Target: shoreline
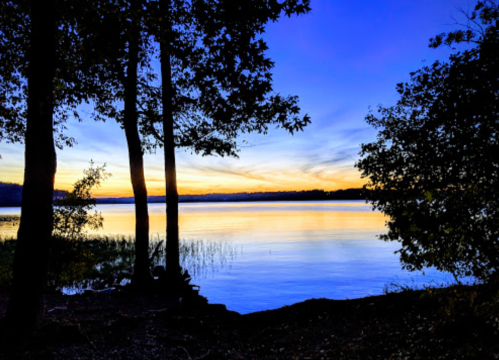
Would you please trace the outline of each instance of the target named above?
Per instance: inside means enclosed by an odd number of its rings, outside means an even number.
[[[329,191],[321,190],[283,191],[257,192],[221,193],[199,194],[187,194],[179,196],[179,203],[206,202],[232,202],[275,201],[300,201],[323,200],[365,200],[364,190],[360,188],[352,188],[348,189]],[[0,207],[20,207],[22,198],[22,185],[16,184],[8,184],[0,182]],[[134,204],[134,197],[106,197],[104,196],[96,197],[97,204]],[[163,194],[162,195],[148,196],[148,203],[162,203],[166,202],[166,198]],[[54,197],[54,202],[64,197],[67,191],[55,190],[57,196]]]
[[[166,298],[157,296],[107,295],[73,296],[47,295],[45,299],[45,318],[30,347],[22,350],[24,359],[212,359],[457,359],[492,359],[499,355],[498,328],[491,324],[487,309],[493,312],[497,307],[497,285],[454,286],[446,289],[409,291],[349,300],[312,299],[277,309],[251,313],[243,315],[226,309],[224,305],[190,306],[177,306]],[[5,296],[0,296],[0,314],[5,310]]]

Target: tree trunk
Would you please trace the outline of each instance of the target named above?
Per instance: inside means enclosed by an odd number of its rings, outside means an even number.
[[[55,34],[56,28],[54,0],[30,0],[31,21],[30,44],[28,56],[28,77],[27,124],[25,142],[25,166],[20,225],[18,232],[13,269],[13,288],[9,301],[5,320],[10,336],[24,338],[32,333],[37,326],[43,311],[43,292],[46,285],[51,244],[53,195],[56,166],[56,158],[53,134],[53,114],[54,110],[53,83],[55,74],[56,52]]]
[[[179,260],[179,230],[178,221],[179,217],[178,206],[178,196],[176,174],[174,133],[173,103],[174,91],[172,83],[171,66],[171,40],[169,37],[172,32],[170,16],[171,8],[171,0],[160,0],[160,5],[162,34],[168,34],[160,41],[160,52],[162,87],[163,120],[164,140],[164,149],[166,192],[166,203],[167,225],[166,232],[167,236],[166,253],[166,267],[167,277],[171,279],[180,278],[181,270]]]
[[[128,148],[131,180],[134,194],[135,206],[135,248],[136,254],[134,266],[134,273],[132,279],[132,284],[137,287],[146,287],[152,278],[150,273],[148,252],[149,244],[149,220],[147,198],[147,191],[144,173],[143,154],[138,128],[137,103],[137,79],[139,50],[140,28],[140,0],[132,0],[131,5],[131,22],[127,70],[127,74],[124,86],[125,97],[124,102],[124,127]]]

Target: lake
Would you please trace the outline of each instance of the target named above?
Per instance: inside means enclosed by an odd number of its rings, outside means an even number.
[[[372,295],[382,294],[385,286],[391,283],[420,285],[432,282],[441,283],[452,281],[452,276],[430,269],[423,273],[412,273],[402,270],[398,257],[394,252],[399,248],[399,243],[388,243],[378,240],[375,236],[386,231],[384,214],[373,212],[370,206],[361,201],[304,201],[298,202],[194,203],[180,203],[180,237],[188,241],[203,240],[208,250],[218,252],[204,258],[207,271],[193,271],[193,283],[201,287],[200,293],[208,298],[209,302],[226,304],[228,309],[243,313],[276,308],[312,298],[350,299]],[[98,233],[134,235],[134,208],[133,204],[118,205],[100,205],[96,208],[104,217],[104,228]],[[150,204],[151,237],[165,238],[165,204]],[[15,234],[18,225],[6,224],[0,228],[0,234]],[[20,214],[20,208],[0,208],[0,215]]]

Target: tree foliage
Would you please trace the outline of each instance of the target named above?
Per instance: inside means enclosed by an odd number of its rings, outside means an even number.
[[[469,13],[458,7],[459,12],[463,15],[464,21],[455,20],[455,24],[461,28],[458,30],[446,33],[442,33],[430,39],[430,48],[436,48],[442,46],[442,45],[451,46],[462,43],[471,43],[480,44],[483,40],[484,37],[491,28],[496,25],[496,22],[499,17],[499,8],[497,5],[495,0],[486,0],[482,1],[478,1],[473,11]]]
[[[22,142],[24,137],[26,112],[26,102],[27,96],[26,92],[27,84],[23,76],[26,76],[27,68],[26,57],[27,43],[29,36],[28,17],[27,15],[28,11],[26,2],[5,1],[0,3],[0,14],[3,16],[0,25],[0,141],[15,142]]]
[[[84,170],[84,177],[76,181],[71,191],[67,193],[65,198],[60,200],[55,203],[53,219],[54,226],[53,231],[54,235],[72,239],[83,234],[85,227],[96,230],[103,226],[103,218],[101,214],[96,211],[92,212],[96,205],[96,201],[92,196],[91,190],[95,187],[99,187],[102,181],[112,175],[105,170],[106,165],[94,167],[94,164],[91,160],[89,168]]]
[[[113,25],[108,21],[102,21],[96,8],[110,8],[116,1],[97,2],[90,0],[56,0],[55,18],[56,22],[56,56],[54,65],[56,69],[53,83],[55,144],[60,150],[65,146],[72,146],[76,143],[75,139],[66,134],[66,121],[71,118],[82,120],[78,107],[84,102],[106,99],[109,94],[103,86],[102,79],[116,76],[116,68],[104,66],[105,55],[117,47],[116,39],[111,37],[107,30]],[[25,138],[28,94],[27,89],[28,53],[31,46],[30,42],[31,10],[28,0],[9,0],[0,2],[0,79],[0,140],[9,143],[23,143]]]
[[[452,272],[456,276],[473,276],[486,281],[496,274],[499,267],[499,112],[499,33],[495,21],[482,20],[483,34],[479,37],[475,48],[451,55],[449,63],[436,62],[411,74],[411,82],[398,84],[397,88],[400,98],[395,106],[378,108],[378,115],[372,112],[365,118],[378,132],[377,141],[362,145],[361,158],[356,165],[369,181],[365,187],[373,207],[388,215],[388,233],[379,237],[386,241],[400,241],[402,246],[399,251],[404,268],[412,270],[433,266],[440,270]],[[480,2],[476,8],[480,19],[497,18],[497,6]],[[461,35],[457,32],[440,36],[447,42],[459,41]]]
[[[158,1],[151,1],[146,5],[151,15],[147,24],[149,33],[159,43],[167,43],[171,66],[172,102],[167,110],[163,110],[161,95],[162,88],[150,89],[151,93],[156,92],[156,96],[149,95],[148,99],[142,102],[140,111],[148,120],[145,130],[154,135],[159,141],[163,142],[162,111],[172,111],[175,123],[174,128],[175,146],[205,155],[237,156],[238,144],[236,140],[239,135],[250,132],[267,133],[271,125],[292,132],[301,131],[311,121],[307,115],[301,117],[297,96],[279,94],[274,91],[272,83],[272,69],[275,63],[266,55],[267,45],[262,36],[269,21],[276,21],[282,16],[300,15],[310,11],[309,0],[291,1],[196,1],[174,0],[169,8],[170,30],[166,31],[162,28]]]

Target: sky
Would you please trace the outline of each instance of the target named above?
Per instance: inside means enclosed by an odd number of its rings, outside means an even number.
[[[371,107],[374,111],[379,104],[386,106],[394,105],[398,98],[395,88],[397,83],[409,81],[409,73],[438,60],[446,60],[452,50],[448,48],[428,49],[429,39],[437,34],[456,29],[453,18],[461,18],[458,8],[471,10],[477,1],[455,0],[311,0],[312,13],[298,17],[282,18],[277,22],[269,24],[263,37],[269,46],[268,55],[275,63],[273,74],[275,92],[285,95],[299,95],[302,115],[308,114],[313,122],[301,132],[291,135],[283,130],[273,129],[266,135],[252,134],[239,139],[244,142],[238,158],[202,157],[181,149],[176,152],[178,188],[180,194],[193,194],[304,190],[321,189],[329,191],[362,186],[366,182],[354,166],[359,157],[360,144],[374,141],[377,133],[363,120]],[[96,197],[113,197],[132,196],[124,131],[113,121],[95,123],[84,115],[83,122],[71,121],[67,124],[68,134],[76,139],[77,145],[57,151],[58,164],[55,188],[68,191],[92,159],[97,166],[105,163],[112,176],[93,192]],[[24,149],[22,145],[0,143],[0,181],[23,183]],[[163,157],[160,149],[156,154],[145,154],[145,171],[149,195],[164,195]]]

